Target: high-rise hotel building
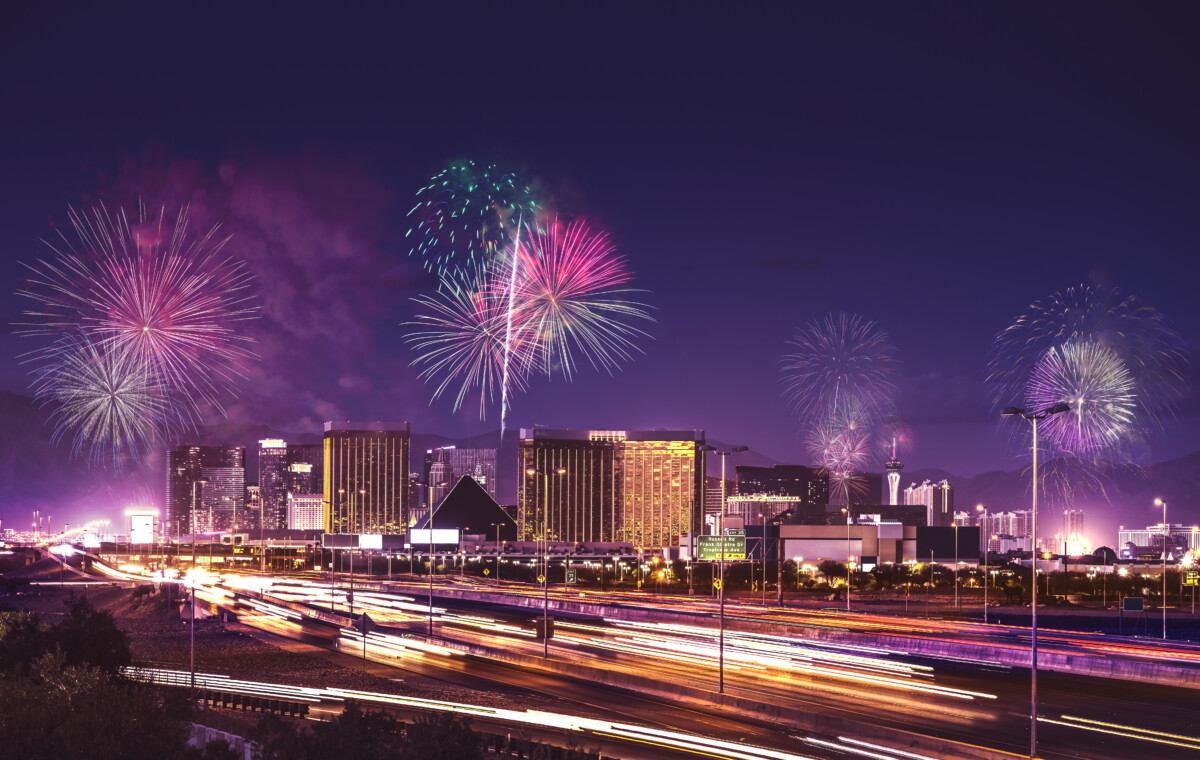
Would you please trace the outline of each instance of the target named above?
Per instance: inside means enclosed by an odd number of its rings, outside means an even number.
[[[519,529],[523,540],[535,540],[545,531],[551,541],[629,543],[639,547],[659,547],[677,544],[679,534],[701,530],[704,483],[703,431],[650,431],[558,430],[522,428],[519,449]]]
[[[191,534],[194,526],[196,532],[225,531],[249,526],[251,520],[245,511],[245,448],[241,446],[216,446],[182,445],[168,451],[167,458],[165,512],[164,529],[168,536]],[[194,516],[192,510],[193,500],[196,508]]]
[[[334,533],[400,533],[407,524],[410,427],[407,422],[374,422],[370,423],[328,422],[324,425],[323,454],[323,494],[326,510],[326,531]]]

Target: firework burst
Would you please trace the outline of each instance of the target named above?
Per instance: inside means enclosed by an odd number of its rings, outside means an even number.
[[[1069,505],[1081,489],[1104,497],[1114,472],[1138,470],[1136,461],[1152,432],[1162,432],[1164,420],[1172,418],[1189,385],[1190,358],[1181,338],[1160,312],[1121,292],[1080,285],[1035,302],[996,336],[989,356],[987,378],[997,410],[1019,399],[1034,412],[1065,401],[1072,411],[1047,418],[1039,427],[1039,446],[1049,457],[1038,475],[1050,499]],[[1008,425],[1014,451],[1027,455],[1031,448],[1023,431]]]
[[[418,190],[416,205],[407,213],[414,223],[405,236],[414,242],[409,254],[421,257],[427,270],[436,273],[442,280],[478,281],[493,258],[509,247],[522,218],[534,219],[538,207],[536,197],[530,188],[513,173],[504,171],[493,165],[482,166],[467,160],[454,163],[430,179],[429,183]]]
[[[161,385],[159,378],[128,350],[117,345],[100,347],[79,330],[60,337],[52,346],[53,361],[40,367],[35,373],[35,399],[51,409],[51,420],[55,426],[52,438],[54,443],[70,437],[72,457],[84,455],[94,465],[110,465],[119,470],[126,458],[139,459],[162,445],[187,417],[187,409],[173,400],[170,390]]]
[[[527,224],[507,251],[474,283],[462,275],[449,276],[439,294],[415,298],[419,311],[407,340],[417,353],[413,365],[422,367],[421,378],[434,385],[434,399],[454,388],[456,410],[470,394],[479,392],[481,417],[497,392],[505,399],[510,389],[523,389],[532,372],[559,373],[570,381],[582,360],[611,374],[637,350],[635,339],[647,334],[633,323],[651,319],[645,306],[631,299],[631,275],[605,234],[593,233],[583,221],[564,224],[555,219],[546,225]]]
[[[470,394],[479,392],[480,419],[486,417],[486,409],[504,378],[506,355],[508,359],[508,383],[518,389],[525,389],[527,376],[535,369],[538,356],[534,336],[526,326],[519,322],[509,329],[509,297],[507,283],[493,274],[488,276],[479,284],[465,283],[454,277],[436,294],[414,298],[419,310],[413,322],[407,323],[416,329],[405,337],[418,356],[412,364],[421,367],[420,377],[434,386],[433,399],[439,399],[446,391],[454,394],[453,409],[457,411]]]
[[[1136,421],[1137,400],[1134,394],[1135,385],[1132,376],[1116,353],[1098,344],[1085,341],[1073,341],[1048,350],[1035,367],[1026,389],[1025,400],[1027,409],[1045,409],[1064,402],[1070,405],[1070,413],[1050,416],[1040,425],[1044,438],[1056,448],[1084,457],[1104,456],[1118,462],[1131,457],[1127,452],[1138,433]]]
[[[631,297],[636,291],[628,286],[632,278],[623,258],[616,255],[615,248],[605,233],[594,233],[582,220],[564,224],[556,218],[541,229],[529,224],[525,231],[526,242],[515,249],[515,256],[507,257],[498,268],[499,275],[513,282],[513,322],[535,335],[543,367],[548,374],[556,369],[569,381],[582,357],[595,369],[613,373],[638,350],[635,340],[648,334],[634,324],[651,319],[647,307]],[[515,267],[515,277],[508,277],[507,267]]]
[[[1115,289],[1107,290],[1081,285],[1036,301],[996,336],[988,359],[987,376],[997,411],[1027,396],[1027,387],[1039,364],[1051,349],[1060,348],[1070,343],[1088,343],[1107,349],[1121,362],[1131,381],[1138,423],[1150,429],[1159,430],[1164,419],[1175,415],[1179,403],[1187,391],[1190,374],[1190,358],[1184,342],[1162,313]]]
[[[113,215],[101,206],[88,215],[71,209],[69,215],[75,239],[61,233],[58,244],[46,243],[54,254],[29,266],[31,278],[18,294],[34,302],[17,328],[23,335],[56,337],[78,329],[106,355],[117,355],[140,366],[140,371],[177,399],[186,399],[195,409],[202,400],[221,410],[220,398],[241,376],[240,363],[252,357],[250,339],[239,333],[238,324],[257,315],[250,289],[252,277],[243,264],[221,254],[228,238],[217,237],[217,226],[197,238],[189,235],[187,209],[181,210],[172,223],[161,210],[157,217],[147,217],[143,206],[132,225],[123,210]],[[53,347],[27,355],[33,363],[49,366],[55,362]]]
[[[888,336],[872,321],[867,321],[858,316],[839,313],[812,322],[798,331],[790,343],[794,350],[784,357],[783,378],[786,399],[806,424],[822,424],[831,419],[839,408],[854,405],[871,420],[882,420],[891,416],[896,391],[894,350],[888,341]]]
[[[831,498],[847,504],[853,498],[858,498],[866,495],[867,483],[862,473],[868,468],[876,448],[872,435],[870,421],[856,405],[840,405],[829,420],[810,427],[805,443],[810,460],[828,474]]]

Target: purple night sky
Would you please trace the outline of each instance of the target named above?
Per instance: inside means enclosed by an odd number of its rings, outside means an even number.
[[[1166,314],[1189,343],[1200,334],[1195,295],[1200,266],[1200,100],[1200,7],[1188,4],[961,5],[769,5],[753,11],[688,3],[402,6],[330,13],[221,3],[128,10],[101,4],[71,14],[36,2],[9,11],[0,38],[5,141],[0,226],[5,326],[18,318],[21,266],[45,251],[38,240],[66,221],[67,205],[188,202],[200,227],[220,221],[257,277],[264,317],[252,328],[262,359],[229,407],[230,418],[312,433],[326,419],[407,419],[416,431],[460,437],[498,428],[498,407],[480,422],[477,403],[454,413],[416,378],[400,323],[411,317],[411,298],[434,287],[404,239],[414,192],[449,160],[462,157],[520,167],[556,205],[608,230],[656,314],[643,355],[614,377],[583,369],[572,383],[541,378],[515,400],[509,427],[703,428],[711,439],[748,446],[780,462],[805,462],[798,424],[781,397],[780,361],[796,328],[833,310],[862,314],[888,331],[900,361],[900,416],[914,432],[905,468],[938,468],[960,475],[1012,468],[981,380],[993,335],[1033,300],[1082,282],[1119,287]],[[1147,458],[1158,461],[1200,449],[1194,398]],[[8,327],[0,339],[0,390],[31,393],[17,356],[32,346]]]

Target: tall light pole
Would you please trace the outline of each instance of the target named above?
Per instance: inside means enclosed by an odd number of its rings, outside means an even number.
[[[543,626],[543,658],[548,657],[549,628],[548,623],[548,586],[549,543],[548,528],[549,496],[549,472],[543,472],[543,484],[544,488],[542,538],[544,552],[543,557],[542,583],[544,591]],[[559,467],[554,470],[555,475],[563,476],[566,472],[566,468]],[[533,477],[537,476],[537,469],[529,468],[525,471],[528,476]]]
[[[195,653],[194,649],[196,608],[195,594],[196,558],[196,538],[195,527],[196,503],[197,499],[196,492],[197,485],[207,484],[208,480],[201,478],[193,481],[192,486],[191,530],[192,546],[191,590],[190,597],[191,604],[190,647],[190,678],[191,690],[195,690]]]
[[[1166,608],[1167,596],[1166,585],[1167,559],[1169,532],[1169,527],[1167,521],[1167,502],[1159,497],[1154,500],[1155,506],[1161,506],[1163,511],[1163,525],[1162,572],[1162,637],[1165,641],[1167,637],[1166,628]]]
[[[763,565],[762,582],[762,606],[766,606],[767,565],[766,544],[767,539],[766,526],[766,514],[762,513],[759,515],[762,520],[762,539],[760,544],[760,548],[762,556]]]
[[[1030,727],[1030,760],[1035,760],[1037,751],[1037,571],[1037,494],[1038,490],[1037,469],[1038,438],[1037,433],[1037,422],[1052,415],[1070,411],[1070,404],[1060,403],[1040,411],[1031,413],[1016,407],[1008,407],[1001,412],[1001,416],[1020,416],[1032,423],[1032,500],[1031,523],[1031,565],[1033,581],[1031,615],[1031,704]]]
[[[841,510],[846,516],[846,526],[847,530],[846,539],[847,554],[846,569],[846,579],[847,583],[846,596],[846,611],[850,612],[851,576],[851,564],[852,560],[851,545],[851,517],[849,505]]]
[[[709,445],[705,445],[699,450],[704,451],[710,451],[721,457],[721,500],[718,527],[720,551],[720,557],[719,566],[720,570],[718,590],[719,604],[719,693],[723,693],[724,677],[724,659],[723,652],[724,630],[724,582],[725,560],[725,537],[723,524],[726,508],[725,475],[725,459],[733,453],[748,451],[748,446],[734,446],[728,451],[721,451]]]
[[[436,507],[440,506],[440,502],[435,505],[431,499],[430,506],[430,514],[427,524],[429,540],[428,561],[429,561],[428,590],[428,633],[429,637],[433,637],[433,583],[434,563],[433,559],[434,547],[433,521]],[[438,484],[439,492],[448,485],[445,481]]]
[[[956,610],[960,608],[959,599],[959,555],[958,532],[959,525],[955,521],[954,526],[955,554],[954,581],[955,597],[955,606]]]
[[[989,549],[988,511],[984,504],[978,504],[976,510],[982,512],[983,516],[983,528],[984,546],[983,550],[984,570],[984,612],[983,621],[986,626],[988,619],[988,553]]]

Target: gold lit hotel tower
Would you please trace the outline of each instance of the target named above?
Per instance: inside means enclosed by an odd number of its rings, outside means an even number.
[[[677,545],[680,533],[700,532],[704,481],[703,431],[636,431],[522,429],[520,444],[519,528],[524,541],[540,538],[544,525],[550,541],[630,543],[641,548]]]
[[[401,533],[407,523],[407,492],[410,430],[407,422],[376,422],[372,423],[326,422],[324,428],[323,450],[324,482],[323,495],[326,531],[333,533]]]

